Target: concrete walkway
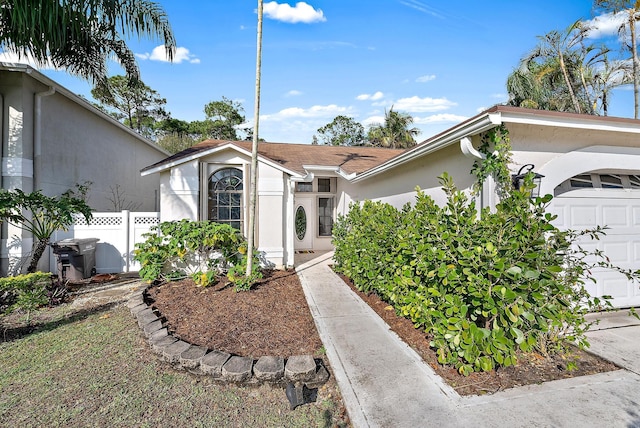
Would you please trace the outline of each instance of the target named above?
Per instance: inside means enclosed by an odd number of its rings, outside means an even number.
[[[330,363],[354,427],[578,427],[640,427],[640,376],[636,366],[640,357],[640,326],[621,327],[589,333],[595,350],[614,350],[613,354],[623,353],[629,369],[589,376],[512,389],[487,396],[461,397],[451,388],[409,347],[329,268],[333,253],[297,255],[296,268]],[[620,325],[620,320],[616,321],[610,323]]]

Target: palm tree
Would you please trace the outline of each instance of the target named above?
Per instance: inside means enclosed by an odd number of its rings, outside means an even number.
[[[631,83],[633,80],[633,75],[632,68],[628,62],[623,60],[614,61],[610,62],[606,59],[596,70],[592,80],[592,85],[596,98],[595,102],[601,107],[603,116],[608,116],[608,109],[611,91],[617,87]]]
[[[640,107],[640,61],[638,57],[637,48],[636,21],[640,20],[640,0],[594,0],[594,9],[600,13],[626,13],[625,23],[620,26],[618,31],[620,35],[629,40],[629,44],[625,45],[632,55],[632,75],[634,91],[634,118],[638,120]]]
[[[21,57],[30,57],[39,67],[49,63],[95,83],[104,83],[107,75],[107,61],[115,56],[129,77],[134,80],[139,79],[139,72],[134,54],[125,43],[125,38],[134,36],[158,39],[165,45],[169,59],[172,59],[175,48],[175,40],[166,14],[163,8],[155,2],[144,0],[40,0],[36,6],[33,0],[0,0],[0,47]]]
[[[390,148],[408,148],[416,145],[415,137],[421,132],[418,128],[409,128],[413,123],[413,118],[410,114],[394,111],[392,106],[385,114],[384,124],[375,125],[370,128],[368,134],[368,139],[369,143],[375,146]]]
[[[572,51],[582,40],[583,33],[579,30],[579,21],[576,22],[563,31],[552,31],[544,35],[538,37],[540,42],[529,55],[528,61],[538,58],[547,59],[553,59],[548,64],[556,63],[559,70],[564,81],[565,88],[570,99],[574,111],[578,113],[582,112],[581,104],[576,96],[575,83],[570,66]]]
[[[609,48],[584,43],[591,29],[579,20],[562,32],[553,31],[539,38],[542,42],[522,60],[518,68],[507,78],[507,89],[510,96],[509,104],[532,108],[593,114],[598,114],[600,107],[606,111],[608,105],[608,96],[611,90],[625,81],[621,62],[612,63],[608,61]]]

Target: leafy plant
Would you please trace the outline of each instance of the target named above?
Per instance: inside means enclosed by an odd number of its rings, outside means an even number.
[[[597,266],[616,269],[601,252],[587,252],[577,244],[582,237],[598,238],[604,234],[603,227],[580,232],[559,230],[552,223],[555,217],[545,212],[552,195],[531,199],[530,192],[533,187],[533,174],[528,174],[520,191],[513,189],[503,164],[510,158],[506,129],[501,128],[486,136],[483,151],[492,152],[487,165],[476,165],[474,171],[481,182],[488,173],[500,180],[501,200],[493,212],[485,208],[479,215],[474,202],[463,192],[457,190],[448,174],[442,174],[440,181],[447,197],[447,205],[441,206],[418,189],[415,204],[399,210],[387,204],[367,201],[361,205],[353,205],[348,215],[339,218],[334,228],[336,269],[350,277],[358,288],[365,292],[374,292],[394,306],[397,311],[432,336],[431,346],[435,349],[440,363],[453,365],[463,374],[516,364],[517,351],[550,353],[563,349],[567,343],[577,343],[580,347],[589,346],[584,333],[590,327],[584,316],[589,311],[610,306],[608,298],[591,297],[583,284],[590,279],[590,268]],[[631,278],[638,276],[633,272],[622,271]]]
[[[27,322],[30,317],[30,313],[49,302],[47,291],[51,274],[42,272],[36,272],[17,276],[0,278],[0,291],[7,293],[6,301],[11,303],[4,312],[9,313],[19,309],[27,313]]]
[[[66,230],[74,221],[74,214],[81,214],[89,224],[92,217],[91,209],[85,202],[89,183],[82,184],[78,184],[75,189],[70,189],[60,195],[54,197],[43,195],[40,190],[30,193],[25,193],[19,189],[9,191],[5,190],[0,190],[0,219],[5,220],[18,227],[31,233],[34,238],[33,250],[27,272],[32,273],[36,271],[38,263],[50,241],[51,235],[58,229]]]
[[[227,273],[227,277],[232,284],[233,282],[236,291],[249,291],[256,281],[262,278],[262,274],[259,261],[256,256],[253,258],[253,262],[251,268],[251,274],[247,276],[246,273],[247,269],[248,257],[244,256],[241,261],[230,268]]]
[[[136,245],[133,258],[141,264],[140,277],[148,281],[175,279],[179,277],[191,276],[198,285],[206,286],[214,282],[217,276],[225,272],[230,266],[238,263],[246,251],[246,244],[244,239],[238,231],[229,225],[206,221],[179,220],[181,221],[164,222],[152,228],[151,232],[143,235],[145,241]]]

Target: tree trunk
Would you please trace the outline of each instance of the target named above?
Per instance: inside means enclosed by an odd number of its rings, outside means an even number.
[[[634,118],[638,120],[639,114],[639,99],[640,83],[638,74],[640,69],[638,56],[637,51],[637,45],[635,23],[636,16],[635,18],[636,10],[631,8],[630,15],[630,21],[629,19],[632,46],[633,70],[634,99]]]
[[[33,248],[32,255],[29,266],[28,265],[27,273],[33,273],[37,271],[37,266],[46,248],[49,244],[49,238],[45,239],[40,239],[35,242]]]
[[[564,61],[564,57],[561,51],[558,51],[559,57],[560,65],[564,78],[566,84],[575,110],[577,113],[581,113],[581,109],[578,101],[575,95],[572,84],[567,71],[565,62]]]
[[[250,277],[252,273],[254,249],[255,222],[256,212],[257,180],[257,174],[258,164],[257,160],[258,154],[259,128],[260,97],[261,83],[261,61],[262,37],[263,0],[258,0],[258,11],[257,43],[256,66],[255,101],[254,108],[254,125],[252,143],[252,155],[251,170],[250,189],[249,212],[248,238],[246,278]]]

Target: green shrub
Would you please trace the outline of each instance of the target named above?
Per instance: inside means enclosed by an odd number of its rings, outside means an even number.
[[[179,220],[181,221],[164,222],[153,228],[151,232],[144,234],[145,241],[136,245],[133,258],[141,264],[140,277],[148,281],[175,279],[181,277],[191,276],[198,285],[206,286],[214,282],[218,275],[223,274],[228,268],[242,259],[242,254],[246,253],[246,243],[240,232],[229,225],[206,221],[201,221]]]
[[[21,310],[27,312],[27,318],[29,318],[30,313],[41,306],[46,305],[49,301],[48,292],[47,288],[50,283],[51,273],[35,272],[11,277],[4,277],[0,278],[0,291],[7,295],[6,301],[11,302],[5,312],[9,313],[15,310]]]
[[[529,198],[530,191],[533,187],[532,174],[527,176],[523,188],[517,192],[504,184],[500,187],[502,199],[493,212],[486,209],[479,214],[474,202],[464,193],[456,189],[451,178],[445,173],[439,178],[447,197],[447,204],[441,207],[419,190],[414,206],[406,206],[400,211],[387,204],[372,202],[352,206],[348,215],[339,218],[334,228],[336,270],[350,277],[359,289],[366,292],[373,291],[395,307],[397,311],[433,337],[431,345],[436,351],[440,363],[453,365],[463,374],[516,364],[517,351],[529,352],[535,349],[544,353],[558,351],[569,342],[588,347],[584,333],[589,326],[584,316],[588,311],[608,305],[608,298],[592,298],[583,286],[589,278],[588,252],[573,244],[583,234],[597,238],[604,233],[602,229],[579,232],[558,230],[552,223],[554,217],[544,211],[553,197]],[[499,129],[499,139],[494,132],[486,139],[501,142],[502,157],[494,154],[488,165],[494,176],[509,177],[500,169],[500,162],[508,162],[508,144],[504,144],[505,130]],[[615,268],[603,256],[596,265]],[[482,166],[477,166],[475,171],[482,178]],[[496,146],[492,144],[483,146],[485,151]]]
[[[250,276],[246,276],[248,257],[245,256],[227,271],[227,277],[231,283],[233,283],[236,291],[249,291],[256,281],[262,278],[262,273],[260,267],[260,263],[257,257],[254,257]]]

